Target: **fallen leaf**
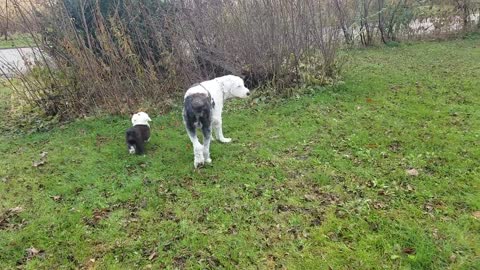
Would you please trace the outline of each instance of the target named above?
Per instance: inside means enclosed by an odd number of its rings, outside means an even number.
[[[435,209],[435,206],[434,205],[430,203],[426,203],[424,206],[424,209],[428,212],[430,213],[434,211],[433,210]]]
[[[403,249],[403,253],[408,254],[415,254],[416,250],[414,248],[410,247],[407,247]]]
[[[378,201],[376,202],[374,202],[372,206],[376,209],[381,209],[385,208],[386,205],[382,202]]]
[[[46,163],[45,159],[48,153],[49,152],[44,151],[40,153],[40,160],[38,161],[34,161],[33,163],[33,167],[38,167],[44,165]]]
[[[26,249],[28,256],[31,257],[38,255],[40,251],[33,247]]]
[[[11,208],[7,210],[3,213],[0,213],[0,230],[6,229],[9,228],[18,228],[22,227],[25,223],[25,221],[24,220],[20,218],[18,214],[24,211],[24,209],[23,208],[18,206],[18,207]]]
[[[415,169],[414,168],[412,169],[406,170],[406,174],[410,176],[414,176],[415,177],[419,175],[419,172]]]
[[[55,195],[57,196],[51,196],[52,199],[57,202],[61,200],[61,196]]]
[[[479,220],[480,220],[480,211],[476,211],[472,213],[473,217]]]
[[[33,162],[33,167],[37,167],[41,166],[45,164],[45,161],[43,160],[39,160],[41,161],[37,161]]]
[[[47,156],[48,152],[45,151],[40,154],[40,158],[43,159]]]
[[[374,101],[370,98],[367,98],[366,101],[367,103],[371,103]]]
[[[18,206],[10,209],[9,208],[9,212],[16,214],[23,212],[24,210],[22,207]]]
[[[157,251],[156,253],[155,251],[151,253],[148,259],[151,261],[157,257],[158,256]]]
[[[304,194],[304,199],[307,201],[315,201],[316,197],[314,195],[306,194],[305,196]]]
[[[37,257],[43,257],[45,255],[45,251],[36,249],[37,248],[32,247],[27,249],[26,248],[27,255],[27,259],[31,259]]]
[[[84,219],[87,224],[91,226],[95,226],[97,224],[102,220],[108,217],[109,213],[110,213],[110,209],[106,208],[102,209],[98,209],[94,210],[92,218],[84,218]]]
[[[391,260],[395,260],[400,258],[400,256],[396,255],[391,255],[390,259],[391,257]]]

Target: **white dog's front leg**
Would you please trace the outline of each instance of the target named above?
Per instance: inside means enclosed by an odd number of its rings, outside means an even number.
[[[231,142],[232,139],[230,138],[225,138],[223,134],[222,128],[222,124],[221,117],[219,120],[218,118],[213,120],[213,126],[215,133],[215,134],[219,141],[223,143],[227,143]]]

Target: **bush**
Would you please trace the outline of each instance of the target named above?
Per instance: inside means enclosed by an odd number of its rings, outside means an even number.
[[[279,93],[292,86],[301,83],[304,78],[300,70],[301,59],[313,51],[319,56],[320,69],[315,69],[315,77],[333,77],[336,72],[335,60],[338,47],[338,24],[326,11],[330,4],[312,0],[278,0],[264,1],[208,0],[164,0],[62,0],[45,3],[30,13],[25,12],[26,22],[42,30],[42,39],[35,40],[46,54],[38,57],[46,68],[43,72],[36,71],[22,80],[29,92],[36,92],[28,99],[53,114],[83,115],[101,111],[111,113],[128,113],[149,105],[161,111],[167,110],[189,85],[199,81],[226,74],[243,75],[248,86],[252,88],[268,82],[275,86]]]

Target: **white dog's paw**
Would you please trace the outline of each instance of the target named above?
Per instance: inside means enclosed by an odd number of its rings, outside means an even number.
[[[135,152],[135,148],[133,147],[129,147],[129,154],[134,154]]]
[[[211,164],[212,163],[212,159],[210,158],[209,158],[204,161],[208,164]]]
[[[200,167],[203,167],[204,166],[204,162],[194,162],[194,168],[196,169]]]
[[[233,140],[230,138],[224,138],[219,140],[223,143],[229,143]]]
[[[201,167],[203,166],[205,162],[203,158],[196,158],[194,161],[194,167],[196,168]]]

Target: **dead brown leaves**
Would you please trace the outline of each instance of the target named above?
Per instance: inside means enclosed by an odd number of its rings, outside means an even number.
[[[415,248],[411,247],[407,247],[402,250],[403,253],[411,255],[416,253],[416,252]]]
[[[406,174],[409,176],[413,177],[417,177],[419,174],[418,170],[417,170],[414,168],[406,170]]]
[[[33,161],[33,162],[32,166],[34,167],[38,167],[42,166],[47,162],[46,157],[47,159],[48,152],[42,151],[44,152],[40,153],[40,159],[36,161]]]
[[[17,269],[21,269],[25,268],[23,266],[29,261],[36,258],[43,259],[45,258],[46,254],[46,253],[44,250],[38,249],[32,246],[32,247],[26,249],[24,257],[20,259],[17,263],[18,264]]]
[[[107,208],[102,208],[104,209],[98,209],[94,210],[93,214],[91,218],[84,218],[85,223],[90,226],[94,227],[102,220],[106,218],[107,218],[111,211],[111,210]]]
[[[58,195],[53,195],[55,196],[50,196],[50,198],[51,198],[56,202],[60,202],[62,199],[62,197]]]
[[[45,251],[43,250],[39,250],[33,247],[29,247],[31,248],[26,249],[26,259],[29,260],[30,260],[36,257],[44,258],[45,256]]]
[[[25,210],[22,207],[18,206],[17,207],[11,208],[5,211],[4,213],[0,214],[0,230],[15,229],[17,229],[21,227],[25,224],[25,220],[20,217],[19,214]]]

